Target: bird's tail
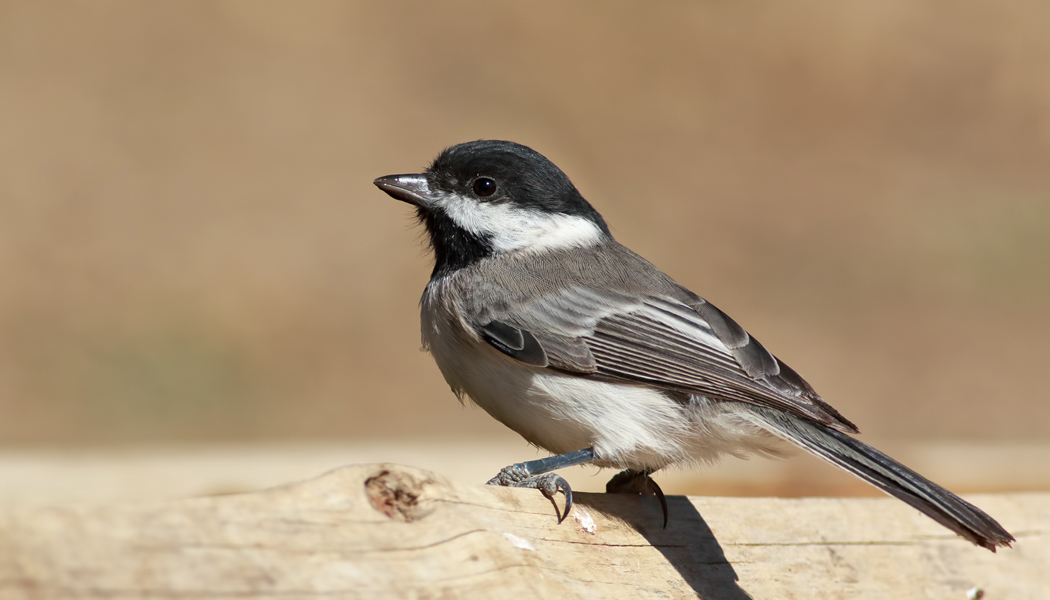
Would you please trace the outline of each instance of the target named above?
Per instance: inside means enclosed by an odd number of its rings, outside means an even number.
[[[768,409],[752,407],[764,427],[773,433],[809,451],[910,505],[964,538],[994,552],[998,546],[1009,546],[1014,539],[998,522],[978,508],[879,451],[845,434],[811,421]]]

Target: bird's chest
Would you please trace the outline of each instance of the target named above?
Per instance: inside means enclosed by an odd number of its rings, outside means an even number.
[[[558,452],[564,446],[572,450],[587,447],[591,436],[572,419],[564,420],[565,399],[557,394],[551,394],[545,384],[551,375],[540,369],[526,365],[501,353],[479,337],[462,316],[454,294],[443,286],[431,284],[424,295],[421,304],[421,325],[423,341],[448,384],[461,400],[466,396],[489,414],[533,443]]]
[[[669,462],[662,456],[672,456],[676,442],[667,437],[668,425],[680,419],[680,407],[658,391],[641,386],[622,385],[592,380],[524,364],[499,352],[474,333],[458,311],[455,300],[439,288],[428,287],[421,303],[421,320],[423,340],[450,387],[460,397],[466,395],[484,410],[532,443],[556,453],[562,453],[592,447],[610,463],[655,466]]]
[[[526,401],[534,374],[531,369],[502,354],[481,339],[463,317],[455,295],[446,286],[439,283],[429,285],[421,301],[421,331],[424,347],[430,352],[446,381],[458,396],[466,395],[492,415],[510,425],[507,420],[516,412],[514,407]]]

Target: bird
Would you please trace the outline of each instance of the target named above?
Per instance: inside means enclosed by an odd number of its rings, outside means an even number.
[[[532,444],[553,455],[503,467],[488,484],[537,489],[553,502],[559,492],[566,499],[559,523],[572,508],[572,489],[556,469],[582,464],[622,470],[606,485],[606,491],[636,493],[659,498],[667,527],[667,504],[651,474],[668,466],[713,462],[727,455],[780,457],[791,444],[810,452],[899,499],[970,542],[991,551],[1015,541],[1012,535],[984,511],[856,438],[859,429],[822,398],[809,383],[721,310],[615,240],[601,214],[585,199],[562,170],[535,150],[509,140],[478,140],[446,147],[422,173],[381,176],[373,184],[391,197],[414,206],[433,255],[433,270],[419,303],[422,340],[450,388],[463,402],[464,396]]]

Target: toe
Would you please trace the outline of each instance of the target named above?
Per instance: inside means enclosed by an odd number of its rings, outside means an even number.
[[[648,497],[655,497],[660,501],[663,517],[663,525],[665,529],[668,521],[668,509],[665,497],[660,487],[650,476],[650,472],[627,469],[614,476],[607,484],[606,493],[633,493]]]
[[[487,485],[494,485],[514,487],[532,487],[520,485],[531,478],[531,474],[524,464],[520,463],[516,463],[503,468],[498,474],[487,482]]]
[[[557,512],[557,505],[554,498],[559,491],[565,496],[565,504],[564,509],[559,516],[558,521],[560,524],[568,515],[573,503],[573,497],[571,488],[568,482],[562,477],[554,473],[549,473],[535,478],[536,482],[536,487],[549,499],[554,503]]]

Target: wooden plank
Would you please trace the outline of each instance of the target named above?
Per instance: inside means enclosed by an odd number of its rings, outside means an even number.
[[[988,600],[1050,597],[1049,493],[972,497],[1018,537],[1016,547],[993,554],[959,539],[901,503],[888,499],[801,499],[670,497],[671,524],[663,530],[656,500],[598,494],[579,494],[571,518],[558,525],[550,502],[534,491],[456,484],[427,471],[390,464],[348,466],[309,481],[253,493],[162,502],[99,506],[8,507],[0,512],[0,598],[535,598],[921,598],[966,598],[969,591],[980,587]]]
[[[251,492],[326,472],[337,465],[388,462],[408,464],[435,471],[456,482],[474,484],[489,480],[503,465],[546,456],[510,432],[500,439],[461,439],[393,440],[351,443],[280,442],[154,445],[66,448],[9,448],[0,450],[0,506],[13,504],[106,503],[117,501],[152,501],[222,493]],[[867,441],[926,476],[957,493],[1002,493],[1050,490],[1050,442],[896,442],[876,439]],[[665,469],[655,475],[660,486],[669,494],[743,496],[881,496],[873,487],[802,451],[785,461],[727,458],[717,464],[685,469]],[[584,466],[561,470],[575,490],[601,492],[613,471]]]

